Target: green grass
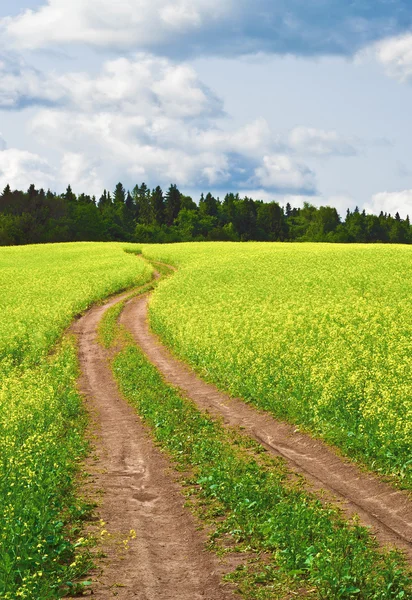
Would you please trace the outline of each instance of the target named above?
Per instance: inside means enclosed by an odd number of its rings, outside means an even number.
[[[256,444],[223,426],[198,410],[193,404],[164,382],[159,374],[124,333],[122,347],[113,360],[113,369],[120,388],[125,396],[148,425],[156,441],[172,458],[197,508],[197,512],[208,516],[208,526],[212,526],[211,545],[221,549],[234,544],[237,551],[249,552],[257,558],[250,566],[240,567],[229,578],[238,583],[240,591],[249,599],[288,598],[289,592],[306,593],[308,598],[382,600],[407,598],[412,591],[402,558],[396,553],[381,554],[367,530],[355,524],[347,524],[334,507],[324,505],[315,497],[291,481],[282,462],[262,457],[263,450]]]
[[[176,354],[188,362],[205,378],[231,393],[281,418],[297,424],[337,446],[348,456],[363,463],[376,472],[391,476],[395,484],[412,489],[411,441],[412,437],[412,307],[412,248],[407,246],[250,243],[193,243],[143,247],[144,257],[169,263],[178,267],[177,273],[158,287],[150,304],[150,318],[153,328]]]
[[[108,349],[113,345],[116,334],[116,330],[115,326],[120,315],[124,307],[126,301],[137,295],[143,294],[154,289],[156,285],[155,280],[143,286],[139,287],[122,301],[117,303],[106,311],[104,317],[100,322],[98,326],[98,336],[99,342],[104,348]]]
[[[75,581],[88,570],[90,563],[87,553],[80,552],[85,543],[81,535],[81,523],[90,508],[76,497],[76,481],[79,465],[87,449],[84,437],[86,419],[76,385],[78,374],[77,352],[74,340],[62,334],[74,317],[93,303],[115,292],[148,281],[151,277],[151,268],[130,254],[124,253],[120,244],[62,244],[0,249],[0,393],[0,598],[15,600],[19,598],[48,600],[60,597],[68,591],[80,588]]]

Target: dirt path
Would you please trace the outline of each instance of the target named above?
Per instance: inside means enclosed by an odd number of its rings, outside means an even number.
[[[339,457],[322,442],[295,431],[294,427],[285,423],[276,421],[273,417],[254,408],[237,399],[233,399],[202,380],[187,366],[175,358],[171,353],[150,330],[148,322],[148,295],[130,301],[126,306],[120,321],[131,331],[136,341],[150,360],[160,371],[167,382],[180,388],[202,409],[208,411],[213,415],[223,417],[225,423],[232,426],[240,426],[252,437],[261,443],[272,452],[285,458],[293,471],[303,474],[313,487],[329,492],[328,496],[339,503],[348,514],[358,514],[363,524],[371,526],[378,540],[383,544],[391,544],[405,551],[408,558],[412,562],[412,502],[406,493],[395,490],[375,477],[365,473],[352,464]]]
[[[120,397],[109,367],[106,353],[96,340],[96,328],[106,309],[118,302],[119,298],[110,300],[105,306],[94,308],[78,321],[73,328],[78,337],[82,375],[80,383],[81,390],[86,396],[87,406],[95,421],[96,453],[93,486],[104,490],[99,513],[109,533],[115,532],[115,536],[110,543],[104,545],[104,550],[108,555],[105,568],[93,590],[93,597],[100,600],[108,598],[150,600],[170,600],[176,598],[180,600],[229,600],[234,595],[220,585],[219,565],[212,555],[203,550],[204,542],[188,509],[184,509],[184,500],[179,487],[168,470],[168,461],[154,445],[134,410]],[[129,538],[131,529],[136,532],[136,537],[128,542],[129,549],[125,550],[123,540]]]

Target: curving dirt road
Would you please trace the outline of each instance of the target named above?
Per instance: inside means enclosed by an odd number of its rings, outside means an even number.
[[[246,433],[261,443],[270,451],[285,458],[293,471],[303,474],[312,486],[329,492],[328,498],[336,502],[349,514],[358,514],[362,523],[371,527],[379,542],[395,546],[404,551],[408,559],[412,562],[412,503],[407,493],[395,490],[372,475],[366,473],[338,456],[322,442],[296,431],[293,426],[276,420],[268,414],[261,412],[240,400],[231,398],[212,385],[204,382],[188,366],[177,360],[151,331],[148,322],[148,295],[128,301],[120,320],[132,333],[136,342],[169,383],[179,388],[202,409],[218,417],[223,417],[225,425],[242,427]]]
[[[108,302],[105,306],[93,308],[71,328],[78,337],[81,372],[80,388],[86,398],[86,404],[95,424],[94,429],[96,452],[93,487],[104,491],[99,512],[108,532],[116,535],[103,547],[108,559],[101,576],[93,587],[93,597],[100,600],[111,598],[149,600],[170,600],[175,597],[181,600],[228,600],[234,597],[228,589],[221,586],[218,560],[204,550],[204,541],[188,509],[184,508],[184,500],[179,487],[167,471],[169,463],[155,446],[135,412],[120,396],[109,366],[107,352],[97,343],[96,328],[105,311],[128,294],[124,294]],[[130,530],[137,534],[130,540]]]

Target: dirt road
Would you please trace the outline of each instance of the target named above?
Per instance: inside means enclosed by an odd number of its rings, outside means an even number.
[[[391,544],[405,551],[407,557],[412,561],[412,503],[407,493],[395,490],[375,477],[366,473],[338,456],[323,443],[296,431],[294,427],[282,422],[278,422],[268,414],[261,412],[240,400],[233,399],[202,380],[187,366],[175,358],[150,330],[148,322],[148,307],[149,295],[129,301],[121,317],[121,322],[131,331],[136,341],[150,360],[161,372],[168,383],[178,387],[202,409],[216,416],[221,416],[227,425],[243,427],[246,433],[261,443],[272,452],[285,458],[293,471],[303,474],[313,487],[326,490],[330,498],[341,505],[342,509],[351,514],[357,513],[364,525],[371,526],[378,540],[383,544]]]
[[[96,452],[94,475],[94,487],[104,489],[99,514],[105,523],[104,529],[115,534],[111,540],[103,533],[108,542],[103,547],[108,556],[102,574],[93,589],[93,597],[100,600],[111,598],[149,600],[228,600],[235,596],[220,584],[218,560],[203,549],[204,541],[188,509],[184,508],[184,500],[179,487],[168,470],[168,461],[154,445],[136,413],[120,396],[109,366],[107,352],[96,342],[96,328],[105,311],[120,299],[110,300],[105,306],[94,308],[78,321],[73,328],[78,337],[82,373],[80,387],[86,398],[86,404],[95,424],[94,429]]]

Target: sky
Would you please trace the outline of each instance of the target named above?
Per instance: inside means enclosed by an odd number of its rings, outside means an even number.
[[[299,207],[304,203],[335,206],[342,216],[355,206],[373,213],[412,214],[412,0],[224,0],[41,0],[0,0],[0,187],[26,188],[32,183],[61,193],[70,182],[75,192],[101,195],[103,188],[113,189],[119,180],[129,189],[144,181],[150,187],[174,184],[198,201],[201,192],[211,191],[222,198],[228,191]]]

